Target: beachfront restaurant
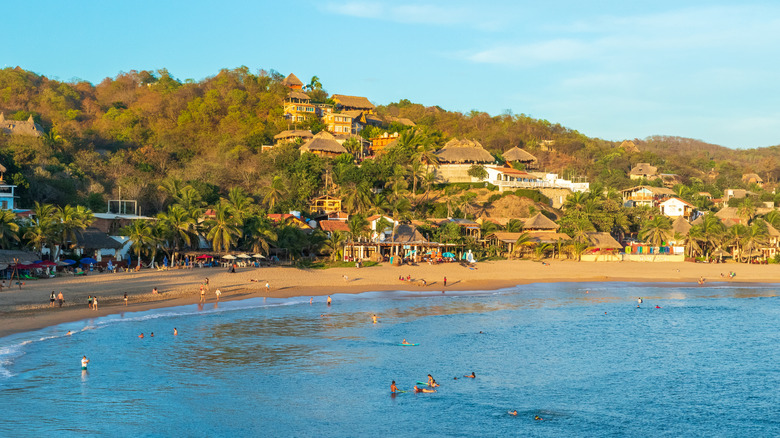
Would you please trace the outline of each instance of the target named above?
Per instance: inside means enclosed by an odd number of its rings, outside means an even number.
[[[459,245],[455,244],[448,244],[428,241],[412,224],[401,224],[396,226],[392,234],[384,240],[368,241],[355,241],[344,243],[344,261],[356,261],[368,259],[376,261],[385,261],[395,265],[401,265],[404,261],[421,262],[427,261],[434,262],[450,261],[455,259],[455,252]]]

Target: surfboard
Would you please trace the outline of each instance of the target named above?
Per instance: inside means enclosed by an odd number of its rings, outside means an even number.
[[[402,346],[419,346],[419,343],[403,344],[402,342],[401,344],[397,344],[397,345]]]

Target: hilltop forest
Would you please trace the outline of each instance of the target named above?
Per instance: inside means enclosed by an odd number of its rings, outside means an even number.
[[[289,91],[282,83],[284,76],[272,70],[253,73],[247,68],[226,69],[200,81],[175,79],[168,71],[129,71],[95,84],[83,81],[61,82],[17,67],[0,70],[0,109],[7,119],[26,120],[31,116],[46,132],[41,138],[0,134],[0,163],[6,167],[5,179],[19,186],[19,206],[30,208],[34,202],[82,205],[96,212],[105,212],[107,199],[121,198],[138,200],[143,214],[155,215],[172,202],[172,192],[160,189],[173,181],[193,187],[204,204],[212,205],[238,187],[259,203],[272,192],[278,201],[265,205],[267,211],[306,210],[310,198],[329,190],[381,187],[395,191],[414,187],[415,195],[422,189],[424,176],[409,167],[416,150],[412,146],[357,165],[349,154],[330,161],[310,154],[300,155],[295,144],[284,145],[262,152],[261,146],[273,144],[273,136],[286,129],[311,129],[314,133],[324,128],[319,121],[293,126],[283,116],[283,101]],[[683,184],[718,195],[726,188],[746,188],[741,179],[742,173],[755,172],[772,186],[780,175],[780,148],[734,150],[685,138],[659,136],[633,140],[639,151],[621,149],[620,143],[589,137],[573,129],[522,114],[491,115],[477,111],[463,113],[419,105],[407,99],[376,107],[380,118],[390,121],[397,117],[410,119],[418,126],[411,128],[392,122],[384,128],[368,127],[361,133],[365,137],[398,130],[411,145],[422,136],[434,151],[452,137],[476,139],[501,162],[501,153],[517,145],[538,157],[542,169],[568,177],[583,177],[604,187],[622,189],[636,184],[626,176],[633,165],[643,161],[658,167],[660,173],[678,174]],[[328,102],[328,94],[316,77],[304,89],[315,101]],[[351,90],[336,90],[349,95]]]

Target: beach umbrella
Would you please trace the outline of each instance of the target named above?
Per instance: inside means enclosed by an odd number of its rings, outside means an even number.
[[[97,263],[97,260],[96,260],[92,258],[88,257],[86,258],[82,258],[79,263],[84,264],[92,264]]]
[[[63,264],[62,266],[67,266],[72,265],[78,263],[74,260],[70,259],[66,259],[59,262]]]
[[[237,256],[238,258],[247,259],[252,257],[246,254],[242,253]]]
[[[444,254],[443,252],[443,257],[454,258],[455,258],[455,254],[454,254],[450,252],[445,252]]]
[[[212,256],[204,254],[201,255],[196,257],[197,260],[202,260],[214,258]]]
[[[265,259],[265,256],[261,254],[257,253],[255,254],[253,254],[252,257],[256,258]]]
[[[41,266],[52,267],[57,266],[57,263],[52,262],[47,260],[48,261],[35,262],[38,264],[43,265]]]
[[[221,257],[223,258],[221,259],[234,260],[237,258],[234,256],[229,254]]]

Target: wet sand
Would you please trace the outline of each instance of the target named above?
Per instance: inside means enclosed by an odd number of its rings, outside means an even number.
[[[162,271],[144,270],[140,272],[109,274],[93,274],[79,277],[67,276],[52,279],[26,280],[21,290],[16,286],[0,291],[0,337],[58,324],[128,311],[137,311],[197,303],[201,284],[207,276],[211,285],[206,295],[207,303],[216,301],[215,291],[218,287],[222,293],[221,301],[267,296],[278,298],[378,291],[407,290],[413,291],[488,290],[540,282],[608,282],[615,281],[697,283],[702,276],[709,282],[734,282],[773,283],[780,279],[780,265],[670,263],[553,261],[548,264],[523,260],[483,262],[472,268],[456,264],[426,265],[395,267],[388,264],[367,268],[298,269],[287,267],[259,268],[239,268],[233,275],[224,268],[200,268]],[[49,297],[52,291],[64,293],[64,307],[49,307]],[[99,310],[94,311],[87,308],[88,295],[98,296]],[[734,279],[720,277],[731,271],[737,272]],[[410,276],[412,281],[400,281],[399,276]],[[127,291],[128,307],[124,306],[123,295]],[[151,294],[153,287],[158,287],[160,294]],[[448,279],[446,288],[443,283],[444,276]],[[270,286],[270,292],[266,292],[266,281]]]

